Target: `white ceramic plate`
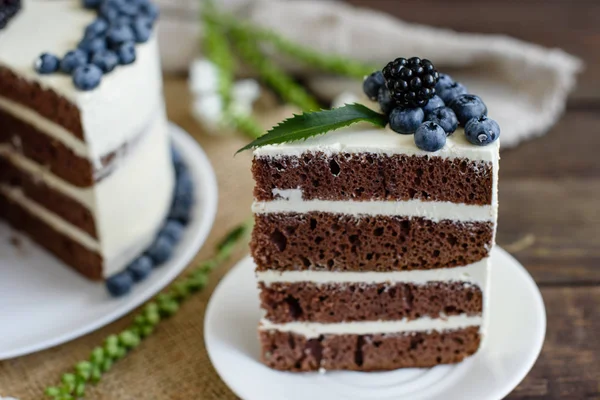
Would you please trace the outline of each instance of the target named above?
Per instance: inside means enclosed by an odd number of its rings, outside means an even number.
[[[91,282],[73,272],[52,256],[20,234],[22,245],[17,248],[10,244],[10,237],[16,234],[4,223],[0,223],[0,360],[27,354],[61,344],[95,330],[121,317],[153,296],[181,273],[203,244],[212,226],[217,208],[217,184],[213,170],[203,150],[188,134],[175,125],[170,125],[173,143],[182,155],[193,177],[197,202],[193,212],[192,219],[175,251],[171,260],[160,268],[155,270],[148,279],[136,285],[128,296],[116,299],[110,297],[103,284]]]
[[[254,264],[250,258],[243,259],[220,283],[212,295],[205,318],[205,342],[210,359],[221,377],[238,396],[246,400],[363,399],[393,399],[494,400],[501,399],[517,386],[531,368],[538,356],[544,340],[546,325],[545,309],[541,295],[533,280],[521,264],[501,248],[492,250],[491,320],[485,346],[474,356],[459,364],[439,366],[429,369],[408,369],[376,373],[349,372],[305,373],[297,374],[272,370],[259,363],[259,344],[257,336],[257,326],[260,316],[258,296],[254,275]]]

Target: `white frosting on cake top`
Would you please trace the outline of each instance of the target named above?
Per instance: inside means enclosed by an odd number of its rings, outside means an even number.
[[[331,154],[344,152],[353,153],[398,154],[425,156],[436,156],[444,158],[464,158],[492,162],[498,158],[499,140],[487,146],[479,146],[469,143],[465,137],[464,132],[461,127],[451,136],[447,138],[446,146],[437,152],[428,152],[418,149],[414,142],[414,135],[404,135],[396,133],[388,127],[384,129],[356,129],[348,128],[313,137],[303,141],[295,141],[282,144],[265,146],[255,149],[253,154],[257,157],[298,156],[306,152],[322,152],[326,154]]]
[[[162,85],[158,50],[155,35],[147,43],[136,45],[137,60],[132,64],[118,67],[110,73],[104,75],[99,87],[91,91],[80,91],[74,85],[70,75],[59,73],[40,75],[34,69],[34,61],[41,53],[48,52],[61,57],[68,51],[75,49],[82,37],[86,26],[96,18],[96,13],[83,7],[80,0],[24,0],[22,10],[13,18],[5,29],[0,31],[0,65],[10,69],[25,79],[38,82],[42,87],[50,89],[69,100],[79,108],[89,157],[97,165],[101,157],[108,154],[142,132],[148,121],[162,106]],[[63,143],[69,145],[71,138],[63,138]]]

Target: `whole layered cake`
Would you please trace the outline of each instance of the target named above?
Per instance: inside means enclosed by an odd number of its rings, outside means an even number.
[[[456,363],[477,352],[485,336],[489,290],[490,251],[494,245],[498,204],[497,193],[499,149],[497,125],[488,116],[483,102],[445,74],[440,77],[428,60],[400,59],[365,80],[365,94],[380,104],[368,104],[384,115],[389,123],[384,129],[349,128],[298,141],[255,147],[253,160],[255,225],[251,245],[264,315],[259,328],[263,362],[270,367],[286,371],[345,370],[373,371]]]
[[[30,237],[87,278],[94,280],[102,280],[120,273],[155,243],[172,210],[176,176],[173,162],[163,101],[161,73],[156,37],[152,28],[157,16],[157,8],[148,1],[23,0],[20,9],[0,32],[0,175],[0,217]],[[128,284],[121,279],[119,293]]]

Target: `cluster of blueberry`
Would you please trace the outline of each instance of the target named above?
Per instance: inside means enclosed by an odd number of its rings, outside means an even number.
[[[106,281],[106,286],[110,294],[116,297],[125,295],[129,292],[134,284],[143,280],[151,273],[153,269],[162,265],[171,257],[175,246],[181,238],[184,228],[189,222],[194,201],[194,190],[191,176],[179,152],[173,149],[173,161],[176,173],[176,183],[173,201],[168,217],[153,243],[145,252],[132,262],[121,272],[109,277]]]
[[[8,23],[11,18],[20,10],[21,6],[21,0],[0,0],[0,29],[3,29]]]
[[[96,11],[99,16],[86,27],[84,34],[76,49],[67,52],[62,59],[53,54],[43,53],[36,60],[34,66],[37,72],[41,74],[50,74],[59,71],[71,75],[75,86],[79,89],[86,91],[94,89],[100,84],[103,75],[111,72],[119,65],[127,65],[133,63],[136,58],[135,43],[144,43],[150,38],[154,24],[159,14],[158,7],[148,0],[82,0],[83,6]]]
[[[409,59],[399,58],[391,62],[381,71],[376,71],[364,80],[363,90],[370,99],[378,102],[383,112],[388,115],[390,128],[399,134],[414,134],[415,145],[422,150],[432,152],[442,149],[445,145],[447,136],[452,135],[459,125],[463,126],[467,140],[473,144],[483,146],[491,143],[498,139],[501,132],[497,122],[487,117],[487,107],[478,96],[467,93],[465,86],[452,80],[450,76],[438,73],[433,65],[429,60],[414,57]]]

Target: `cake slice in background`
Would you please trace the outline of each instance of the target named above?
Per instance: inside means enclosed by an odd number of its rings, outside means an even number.
[[[160,64],[156,39],[152,27],[158,12],[153,4],[144,0],[126,7],[128,3],[70,0],[23,0],[21,9],[0,32],[0,194],[0,217],[26,234],[89,279],[101,280],[120,272],[154,242],[169,213],[172,202],[175,178],[163,98]]]
[[[389,75],[384,81],[380,75],[379,87],[372,90],[366,85],[366,92],[378,95],[391,124],[385,129],[340,130],[304,140],[255,148],[252,170],[256,182],[254,203],[255,223],[251,244],[264,315],[259,328],[263,362],[269,367],[287,371],[346,370],[374,371],[410,367],[425,367],[458,362],[476,353],[485,338],[488,292],[489,258],[495,239],[498,201],[497,194],[499,148],[497,127],[486,130],[492,123],[482,102],[445,76],[437,91],[446,101],[429,96],[418,104],[392,105],[387,111],[380,92],[390,90],[392,97],[416,99],[393,91]],[[430,101],[438,103],[434,109],[426,109]],[[458,120],[467,127],[457,129]]]

